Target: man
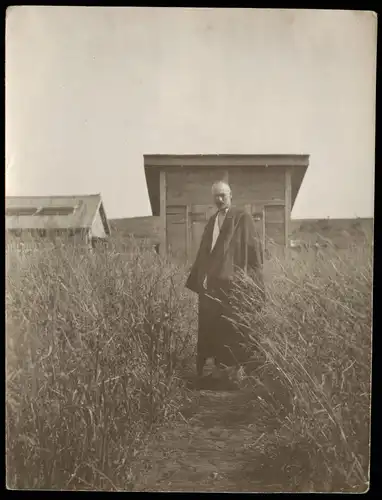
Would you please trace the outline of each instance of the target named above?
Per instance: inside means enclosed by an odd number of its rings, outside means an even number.
[[[185,286],[199,295],[199,321],[197,355],[197,373],[200,378],[203,373],[203,368],[207,358],[213,357],[218,368],[225,366],[236,366],[245,359],[245,352],[239,347],[242,340],[229,319],[233,317],[233,311],[230,302],[233,280],[237,272],[243,271],[251,275],[257,282],[261,296],[263,292],[262,268],[263,264],[261,244],[251,215],[242,210],[232,208],[232,193],[229,185],[222,181],[218,181],[212,187],[212,194],[218,210],[207,222],[196,258]]]

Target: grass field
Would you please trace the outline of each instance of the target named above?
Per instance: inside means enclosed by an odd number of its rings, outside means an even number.
[[[184,288],[186,270],[163,259],[149,250],[115,243],[114,248],[93,253],[73,247],[53,247],[21,254],[14,250],[7,250],[6,311],[7,339],[6,365],[7,387],[6,408],[7,482],[8,488],[132,490],[138,479],[142,458],[159,425],[175,426],[185,401],[191,398],[182,377],[194,367],[197,320],[196,297]],[[241,383],[251,390],[258,412],[256,427],[265,437],[251,451],[279,477],[283,474],[290,488],[298,490],[305,483],[314,491],[365,491],[368,485],[372,292],[372,246],[367,244],[339,252],[328,249],[323,254],[301,253],[297,259],[281,260],[273,259],[266,263],[267,304],[261,314],[253,313],[253,284],[244,278],[238,285],[236,307],[247,346],[261,361],[255,372]]]
[[[291,492],[297,490],[302,481],[314,491],[364,491],[368,488],[369,461],[372,294],[372,253],[370,244],[339,251],[329,248],[317,253],[307,251],[300,254],[298,259],[286,261],[274,260],[267,264],[267,302],[263,314],[253,314],[253,297],[250,286],[239,282],[236,307],[240,318],[240,326],[249,347],[262,361],[251,381],[255,396],[263,409],[263,423],[267,438],[263,444],[263,454],[272,457],[270,466],[279,477],[281,470]]]

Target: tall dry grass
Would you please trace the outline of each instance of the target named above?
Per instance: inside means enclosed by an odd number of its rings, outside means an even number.
[[[268,487],[275,491],[348,491],[359,492],[368,489],[369,471],[369,445],[371,365],[372,279],[372,243],[369,239],[362,245],[339,251],[329,247],[322,251],[304,251],[293,259],[274,259],[266,263],[265,269],[267,289],[266,303],[261,313],[253,313],[256,300],[255,284],[243,276],[237,281],[235,307],[238,317],[236,322],[254,356],[261,360],[251,379],[255,403],[262,416],[259,420],[257,430],[263,433],[255,448],[262,458],[257,457],[253,474],[264,474],[269,478]]]
[[[7,400],[6,404],[7,483],[10,488],[128,490],[133,488],[145,444],[158,423],[175,418],[185,395],[179,375],[194,362],[196,321],[195,296],[184,289],[185,270],[134,244],[126,248],[117,243],[113,247],[90,252],[79,247],[54,247],[19,253],[10,245],[7,255],[6,310],[7,322]],[[372,291],[372,249],[370,243],[342,251],[328,248],[323,253],[306,251],[294,259],[273,258],[265,263],[266,303],[261,313],[254,313],[256,297],[253,282],[243,278],[238,282],[235,308],[238,315],[237,324],[259,366],[250,379],[257,416],[252,475],[262,479],[264,491],[364,491],[368,484]]]
[[[152,251],[133,243],[127,247],[117,243],[111,248],[93,251],[72,246],[29,245],[30,251],[19,252],[8,241],[6,292],[6,323],[7,329],[6,364],[7,388],[6,409],[7,483],[9,488],[124,490],[133,489],[135,477],[134,467],[150,434],[157,424],[175,417],[182,402],[183,392],[179,374],[192,359],[195,341],[195,318],[194,303],[183,287],[184,271],[162,259]]]

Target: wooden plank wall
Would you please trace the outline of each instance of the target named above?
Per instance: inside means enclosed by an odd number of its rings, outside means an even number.
[[[166,178],[167,186],[167,205],[184,205],[207,204],[211,203],[212,199],[211,194],[211,189],[212,185],[215,181],[223,179],[225,174],[225,169],[197,167],[193,168],[187,168],[173,170],[168,169]]]
[[[88,229],[52,230],[38,230],[32,229],[30,230],[23,230],[7,231],[6,238],[6,247],[8,250],[24,248],[25,249],[34,249],[43,248],[47,249],[52,248],[58,248],[62,243],[65,247],[74,246],[88,246]]]
[[[285,169],[278,167],[259,168],[243,167],[232,167],[227,169],[223,168],[188,167],[176,169],[166,168],[166,179],[162,185],[165,189],[167,247],[173,255],[186,258],[191,235],[190,225],[192,221],[188,219],[187,206],[191,212],[198,205],[204,206],[212,204],[211,187],[214,181],[227,179],[233,191],[233,205],[243,207],[250,204],[253,212],[262,213],[265,205],[271,203],[285,204]],[[284,207],[279,206],[276,210],[267,211],[265,223],[266,230],[277,243],[284,244],[285,240],[285,218]]]
[[[166,214],[167,196],[167,177],[166,173],[163,169],[160,173],[160,213],[161,227],[163,238],[162,244],[160,244],[160,253],[162,256],[166,255],[168,243],[167,238],[167,218]]]
[[[280,245],[285,245],[285,207],[269,206],[265,208],[264,216],[265,214],[265,226],[266,240],[270,241]]]
[[[186,259],[188,257],[192,259],[193,255],[190,249],[192,234],[192,221],[189,217],[191,212],[197,211],[197,205],[207,205],[212,203],[211,187],[214,182],[220,180],[225,179],[226,174],[226,170],[222,168],[212,168],[188,167],[186,168],[172,169],[170,168],[166,170],[166,207],[167,219],[166,224],[167,248],[173,257],[181,259]]]
[[[182,206],[174,205],[172,206],[167,206],[166,221],[166,233],[167,249],[173,257],[184,258],[187,253],[187,211],[187,206]]]
[[[264,221],[262,222],[265,233],[264,244],[268,247],[268,242],[273,240],[277,245],[285,245],[285,208],[281,205],[285,203],[285,169],[278,167],[259,168],[243,167],[228,169],[229,182],[233,193],[233,204],[238,206],[251,205],[252,215],[256,212],[263,215]],[[264,207],[273,203],[276,206],[268,207],[264,211]]]
[[[238,205],[255,204],[262,210],[265,202],[282,201],[285,199],[284,181],[284,169],[277,167],[260,168],[242,167],[233,167],[228,170],[228,178],[233,194],[233,202]]]

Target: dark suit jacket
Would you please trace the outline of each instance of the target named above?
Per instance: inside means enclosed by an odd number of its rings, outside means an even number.
[[[187,288],[197,293],[204,292],[203,284],[205,277],[210,285],[225,288],[230,284],[235,274],[239,269],[255,276],[262,288],[262,273],[263,259],[260,239],[251,216],[242,210],[232,208],[228,211],[215,246],[211,252],[212,239],[215,220],[217,213],[212,216],[207,223],[202,237],[200,247],[186,284]]]

